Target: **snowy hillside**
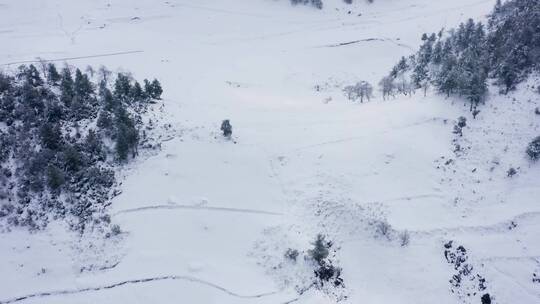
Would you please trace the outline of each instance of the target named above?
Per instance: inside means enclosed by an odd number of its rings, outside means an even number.
[[[112,222],[122,227],[120,235],[104,239],[98,230],[81,235],[68,229],[62,221],[52,222],[44,231],[2,227],[0,253],[0,303],[7,303],[352,303],[482,303],[481,297],[488,294],[492,303],[540,303],[540,164],[527,159],[525,146],[540,132],[538,77],[534,76],[508,95],[499,95],[495,87],[475,120],[462,98],[441,96],[432,90],[385,100],[377,90],[369,102],[357,103],[347,100],[342,88],[362,80],[377,84],[400,58],[416,52],[422,34],[456,26],[470,18],[484,21],[496,0],[376,0],[372,5],[360,0],[349,6],[340,0],[326,0],[322,11],[308,6],[291,6],[288,0],[169,0],[0,1],[0,71],[13,71],[21,64],[34,62],[39,58],[82,68],[104,65],[115,72],[131,72],[136,79],[157,77],[163,86],[161,123],[166,126],[160,152],[145,154],[121,168],[121,194],[115,197],[108,209]],[[314,285],[314,271],[318,266],[309,256],[318,233],[332,243],[328,258],[340,272],[343,284]],[[219,130],[223,119],[229,119],[233,127],[231,140],[224,138]],[[468,118],[462,136],[452,133],[460,115]],[[515,167],[517,174],[509,178],[508,169]]]

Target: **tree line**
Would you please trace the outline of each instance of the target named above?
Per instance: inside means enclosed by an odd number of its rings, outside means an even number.
[[[290,0],[291,4],[294,5],[302,4],[303,5],[310,5],[318,9],[322,9],[324,4],[322,0]],[[353,0],[343,0],[344,3],[348,4],[352,4],[353,2]],[[373,3],[375,1],[373,0],[365,0],[369,3]]]

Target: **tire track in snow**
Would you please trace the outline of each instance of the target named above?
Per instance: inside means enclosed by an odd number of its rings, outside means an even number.
[[[80,289],[63,290],[44,292],[40,292],[17,297],[5,300],[1,300],[0,304],[6,304],[15,303],[35,298],[41,298],[55,296],[76,294],[94,291],[100,291],[128,285],[141,284],[150,282],[170,280],[178,280],[201,284],[221,291],[231,296],[248,299],[251,298],[260,298],[276,294],[278,292],[272,292],[250,295],[245,295],[239,294],[219,285],[200,279],[194,277],[186,276],[169,275],[167,276],[162,276],[147,278],[128,280],[103,286],[82,288]]]
[[[92,55],[81,56],[71,57],[60,58],[47,60],[43,59],[44,60],[38,59],[12,62],[4,63],[0,64],[0,66],[5,66],[19,64],[31,63],[44,62],[54,62],[72,60],[84,59],[93,58],[106,57],[131,54],[139,53],[143,53],[145,51],[140,50],[136,50],[134,51],[126,51],[122,52],[108,53]]]
[[[445,196],[437,194],[421,194],[417,195],[407,196],[397,197],[393,198],[384,200],[376,200],[368,203],[386,203],[404,201],[410,201],[416,199],[423,199],[436,198],[440,199],[445,198]]]
[[[121,210],[113,214],[113,216],[129,213],[139,212],[151,210],[172,210],[176,209],[197,210],[219,211],[226,212],[245,213],[258,214],[273,215],[278,216],[283,215],[283,213],[252,209],[233,208],[223,207],[211,207],[203,206],[181,205],[155,205],[151,206],[147,206],[129,209]]]
[[[363,42],[388,42],[407,49],[412,51],[414,49],[413,48],[405,44],[396,42],[392,39],[388,38],[365,38],[367,39],[362,39],[344,42],[331,44],[324,45],[320,46],[316,46],[315,48],[333,48],[347,46],[357,44]]]

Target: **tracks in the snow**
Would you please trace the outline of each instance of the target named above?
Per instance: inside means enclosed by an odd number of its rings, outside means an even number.
[[[283,213],[268,211],[252,209],[233,208],[223,207],[198,206],[196,205],[176,205],[157,205],[147,206],[129,209],[122,210],[115,213],[112,215],[114,216],[122,214],[155,210],[173,210],[177,209],[194,210],[220,211],[221,212],[245,213],[258,214],[271,215],[278,216],[283,215]]]
[[[271,292],[249,295],[243,295],[232,291],[224,287],[204,280],[189,276],[167,275],[165,276],[161,276],[146,278],[128,280],[101,286],[76,289],[63,290],[35,293],[4,300],[0,300],[0,304],[10,304],[36,298],[42,298],[63,295],[70,295],[88,292],[106,290],[128,285],[141,284],[151,282],[171,280],[176,281],[185,281],[200,284],[223,292],[234,297],[247,299],[252,298],[260,298],[276,294],[278,292]]]
[[[338,47],[347,46],[364,42],[389,42],[401,47],[406,48],[410,50],[413,50],[413,48],[405,44],[397,42],[392,39],[386,38],[366,38],[368,39],[363,39],[344,42],[339,43],[329,44],[321,46],[316,47],[319,48],[324,47],[333,48]]]
[[[527,220],[537,220],[540,216],[540,212],[534,211],[530,212],[526,212],[519,214],[515,216],[510,219],[488,225],[468,226],[461,226],[445,228],[440,228],[428,230],[424,230],[410,231],[413,233],[420,235],[441,234],[452,233],[487,233],[497,231],[513,229],[512,225],[521,223]]]

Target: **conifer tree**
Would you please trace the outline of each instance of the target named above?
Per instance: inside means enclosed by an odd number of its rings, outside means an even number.
[[[58,72],[55,65],[51,63],[49,63],[47,67],[47,79],[49,84],[54,86],[58,85],[59,81],[61,80],[61,76]]]
[[[62,70],[62,77],[60,87],[61,92],[61,96],[60,98],[63,104],[69,107],[75,94],[74,89],[74,84],[73,79],[71,73],[71,71],[67,67]]]

